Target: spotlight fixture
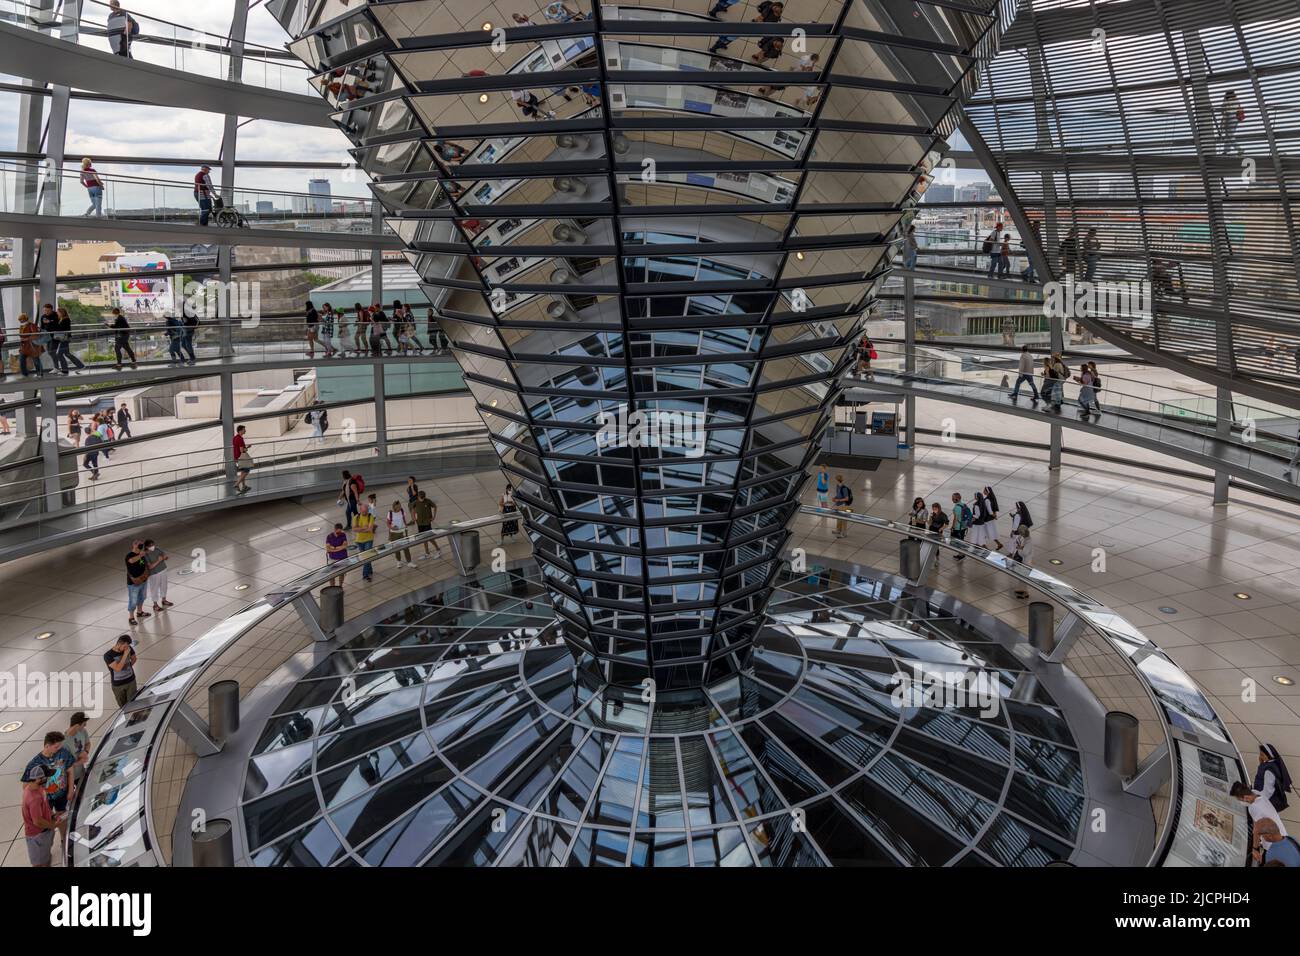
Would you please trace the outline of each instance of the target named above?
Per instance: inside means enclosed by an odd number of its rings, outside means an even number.
[[[482,30],[486,32],[490,32],[493,28],[493,24],[490,22],[484,22],[482,25]]]
[[[1058,558],[1049,558],[1049,563],[1056,566],[1060,566],[1063,565],[1063,561]]]
[[[23,722],[19,720],[15,720],[6,723],[0,726],[0,733],[11,733],[16,731],[23,726]]]
[[[805,254],[801,251],[796,252],[796,259],[802,262],[805,258]]]
[[[1240,600],[1251,600],[1251,595],[1246,592],[1235,592],[1234,597]]]

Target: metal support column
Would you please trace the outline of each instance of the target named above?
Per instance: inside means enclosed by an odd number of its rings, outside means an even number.
[[[233,275],[233,246],[221,246],[217,254],[218,277],[227,294],[217,297],[221,311],[219,318],[219,350],[223,357],[233,356],[233,333],[232,324],[235,320],[229,305],[236,298],[229,293]],[[238,114],[225,114],[221,152],[222,167],[220,192],[224,203],[234,206],[235,166],[239,120]],[[235,0],[229,36],[230,46],[230,66],[228,78],[232,83],[241,82],[249,0]]]
[[[373,366],[373,387],[376,430],[375,443],[377,456],[382,458],[387,456],[386,412],[385,403],[385,386],[384,375],[385,367],[383,363],[376,362]]]
[[[56,390],[52,384],[39,389],[40,409],[36,431],[42,458],[44,483],[45,511],[50,512],[58,511],[61,506],[61,496],[59,442],[59,427]]]
[[[904,277],[904,304],[905,338],[904,372],[910,375],[916,371],[916,327],[914,278],[910,275]],[[916,397],[909,394],[905,400],[906,442],[910,450],[914,449],[916,442]]]
[[[1221,387],[1216,387],[1216,437],[1226,442],[1232,441],[1232,428],[1234,421],[1234,414],[1231,390]],[[1213,505],[1224,505],[1228,503],[1230,474],[1222,468],[1216,468],[1214,472],[1214,488]]]
[[[220,416],[223,445],[223,460],[226,479],[231,481],[235,480],[235,463],[233,459],[233,439],[235,431],[234,411],[233,376],[232,371],[224,370],[219,373],[220,395]]]
[[[383,275],[382,271],[383,253],[378,247],[371,250],[372,303],[383,303],[384,298]],[[384,225],[383,204],[375,197],[372,201],[372,214],[371,231],[373,235],[378,235],[382,232]]]

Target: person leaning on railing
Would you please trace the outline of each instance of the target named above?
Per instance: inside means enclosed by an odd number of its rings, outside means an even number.
[[[20,341],[20,372],[25,377],[29,376],[28,365],[32,364],[38,377],[43,377],[44,373],[40,357],[45,350],[40,341],[42,333],[38,325],[25,313],[20,313],[18,318]]]

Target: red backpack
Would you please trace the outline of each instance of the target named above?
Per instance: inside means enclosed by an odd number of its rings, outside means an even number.
[[[356,485],[358,494],[364,493],[365,487],[365,483],[363,477],[359,474],[353,474],[352,478]]]

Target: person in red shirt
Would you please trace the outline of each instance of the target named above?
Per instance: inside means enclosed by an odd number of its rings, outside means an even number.
[[[234,488],[237,494],[242,494],[248,492],[247,478],[252,466],[252,460],[248,450],[248,445],[244,435],[247,426],[239,425],[232,441],[232,458],[236,469],[237,477]]]
[[[34,867],[48,867],[52,865],[52,849],[55,835],[58,825],[45,792],[46,770],[38,765],[28,769],[24,775],[21,811],[30,865]]]
[[[214,189],[210,175],[211,167],[205,163],[194,177],[194,196],[200,211],[199,226],[207,226],[213,203]]]

